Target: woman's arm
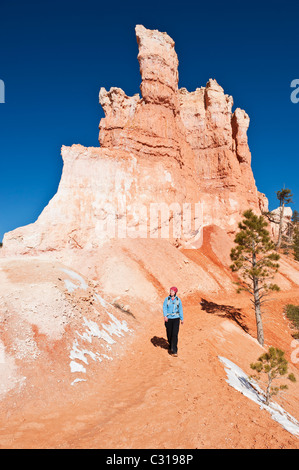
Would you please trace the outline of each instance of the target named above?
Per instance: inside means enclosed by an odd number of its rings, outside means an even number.
[[[179,301],[179,315],[182,322],[183,322],[184,318],[183,317],[183,308],[182,303],[180,298]]]

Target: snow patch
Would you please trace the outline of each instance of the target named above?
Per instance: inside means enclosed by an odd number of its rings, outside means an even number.
[[[124,336],[124,332],[132,331],[128,327],[125,321],[120,321],[106,309],[109,304],[96,293],[98,299],[104,307],[107,314],[111,320],[108,324],[101,324],[100,326],[95,321],[89,320],[85,317],[83,317],[84,321],[83,326],[86,330],[82,333],[76,332],[79,338],[85,342],[88,342],[92,347],[93,339],[94,338],[101,340],[107,344],[100,343],[99,345],[107,351],[111,351],[111,345],[115,344],[116,342],[112,336],[116,336],[119,337]],[[71,372],[82,372],[86,373],[86,368],[81,364],[75,361],[78,360],[87,365],[89,364],[87,357],[89,356],[92,360],[101,362],[103,358],[110,361],[114,359],[104,352],[94,352],[89,349],[79,347],[79,343],[77,339],[73,342],[73,346],[69,356],[71,360],[70,364]],[[74,384],[75,380],[71,383]]]
[[[165,178],[166,181],[171,183],[171,186],[174,186],[170,172],[169,172],[166,170],[164,170],[164,174]]]
[[[274,402],[272,402],[266,406],[264,392],[255,381],[251,379],[235,364],[229,360],[221,356],[217,356],[224,365],[228,380],[226,380],[228,384],[259,405],[261,409],[267,410],[271,415],[272,419],[282,425],[287,431],[296,436],[299,436],[299,422],[282,408],[281,406]]]
[[[109,305],[107,301],[100,296],[99,294],[95,293],[95,297],[97,301],[99,301],[104,308],[108,307],[108,305]]]
[[[89,359],[100,362],[104,359],[112,361],[112,357],[107,354],[112,350],[112,345],[116,343],[115,337],[121,338],[126,333],[132,331],[128,327],[126,321],[119,321],[109,310],[115,308],[100,295],[94,292],[93,296],[96,301],[100,303],[110,320],[108,323],[100,323],[83,317],[82,331],[75,331],[78,338],[73,341],[72,349],[69,356],[71,360],[70,364],[71,372],[80,372],[86,373],[86,369],[84,366],[89,365]],[[74,279],[78,280],[80,285],[74,284],[71,280],[67,279],[65,281],[66,286],[70,292],[79,287],[85,289],[88,287],[83,278],[76,272],[66,269],[61,269]],[[81,381],[76,379],[71,384]],[[98,341],[94,342],[95,337]],[[88,342],[88,347],[85,346]]]
[[[85,381],[86,383],[86,379],[83,379],[77,378],[70,384],[72,385],[76,384],[74,383]]]
[[[86,290],[88,286],[82,276],[77,273],[73,271],[68,269],[60,268],[63,271],[71,277],[71,278],[76,280],[79,281],[80,285],[74,284],[71,280],[67,279],[64,280],[66,288],[67,288],[68,292],[73,292],[75,289],[80,288]]]
[[[102,359],[100,357],[96,357],[98,356],[98,353],[96,354],[86,349],[82,349],[80,350],[78,346],[78,342],[76,339],[73,344],[73,346],[72,350],[70,354],[70,358],[73,359],[78,359],[85,363],[87,365],[88,365],[88,361],[85,355],[89,355],[93,360],[97,360],[98,359],[101,363]]]
[[[86,369],[80,364],[75,361],[71,361],[70,365],[71,371],[72,372],[81,372],[86,373]]]
[[[112,313],[107,312],[109,316],[112,320],[112,322],[110,321],[108,325],[102,324],[102,328],[101,330],[97,323],[91,320],[87,320],[84,316],[84,325],[86,326],[86,330],[82,335],[78,333],[81,338],[87,340],[90,344],[92,341],[92,337],[96,337],[103,340],[109,344],[114,344],[116,341],[112,337],[113,334],[119,337],[123,335],[123,331],[128,333],[129,329],[126,322],[124,321],[121,322],[111,314]]]

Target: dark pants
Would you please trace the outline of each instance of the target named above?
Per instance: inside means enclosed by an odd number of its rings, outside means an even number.
[[[172,319],[168,318],[168,320],[165,324],[166,329],[167,337],[169,344],[170,350],[175,354],[177,353],[178,335],[180,322],[180,318],[174,318]]]

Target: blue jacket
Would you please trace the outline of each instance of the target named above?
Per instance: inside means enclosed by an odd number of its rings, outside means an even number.
[[[170,296],[167,296],[164,301],[163,304],[163,315],[164,317],[173,318],[180,318],[182,322],[183,320],[183,309],[181,299],[176,296],[175,296],[173,300]]]

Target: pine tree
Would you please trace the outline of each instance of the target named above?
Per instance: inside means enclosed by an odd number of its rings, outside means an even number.
[[[294,230],[293,239],[294,260],[299,261],[299,226],[296,226]]]
[[[273,387],[272,385],[273,381],[283,377],[287,375],[288,369],[288,363],[284,356],[284,352],[278,348],[270,347],[267,352],[262,355],[258,358],[258,362],[250,364],[250,367],[257,372],[257,375],[251,377],[255,378],[260,382],[262,381],[261,374],[265,374],[267,378],[265,394],[265,400],[267,405],[268,405],[272,396],[278,394],[280,390],[288,389],[288,385],[280,385],[280,387]],[[287,378],[294,383],[297,380],[292,372]]]
[[[299,214],[295,209],[294,211],[291,220],[286,222],[284,231],[281,235],[281,249],[283,249],[283,253],[288,255],[291,252],[296,260],[299,260],[299,239],[298,235],[299,229]]]
[[[295,225],[299,223],[299,212],[296,210],[294,210],[292,216],[292,221],[294,225],[295,223]]]
[[[291,323],[291,328],[295,330],[292,334],[292,338],[299,339],[299,305],[289,304],[287,304],[284,308],[285,313],[288,319]]]
[[[279,231],[278,238],[276,246],[276,249],[279,249],[281,244],[282,232],[283,221],[285,204],[292,203],[292,198],[293,194],[291,194],[291,190],[286,188],[284,188],[281,190],[276,192],[277,198],[280,202],[280,206],[279,225]]]
[[[285,228],[282,234],[281,235],[281,248],[283,249],[283,253],[288,255],[293,245],[293,230],[294,232],[293,224],[291,221],[287,221],[286,225],[285,223]]]
[[[257,329],[257,338],[260,344],[264,345],[264,335],[263,331],[261,305],[267,300],[262,300],[270,291],[281,290],[276,284],[268,283],[268,279],[273,279],[275,272],[277,272],[279,265],[276,261],[280,258],[279,254],[275,252],[275,246],[266,227],[268,224],[262,215],[258,216],[253,213],[252,208],[243,213],[244,218],[238,225],[240,230],[236,235],[234,241],[237,245],[231,249],[230,257],[233,262],[229,267],[235,272],[239,271],[242,281],[236,282],[239,287],[236,292],[243,290],[250,292],[254,299],[250,299],[254,306]]]

